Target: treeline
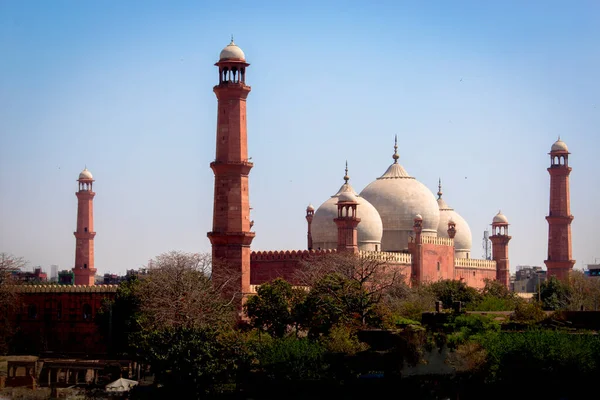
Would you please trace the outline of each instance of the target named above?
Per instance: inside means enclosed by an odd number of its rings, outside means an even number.
[[[280,278],[264,284],[244,304],[246,319],[240,320],[236,296],[223,297],[221,293],[232,293],[225,287],[215,288],[210,279],[210,256],[173,252],[157,257],[143,279],[132,278],[121,284],[114,301],[106,306],[97,319],[101,329],[112,338],[111,351],[150,364],[160,389],[155,390],[159,398],[169,395],[184,397],[230,395],[299,398],[328,396],[333,392],[347,399],[392,389],[419,398],[481,398],[481,391],[487,391],[489,398],[512,391],[512,398],[524,393],[546,393],[547,386],[540,385],[540,380],[553,380],[547,398],[558,398],[562,390],[573,393],[570,382],[576,379],[581,390],[600,370],[600,342],[595,334],[586,332],[576,334],[552,324],[552,317],[544,309],[578,309],[595,305],[589,288],[596,284],[576,275],[567,285],[551,279],[531,301],[524,300],[494,281],[488,281],[483,290],[476,290],[459,281],[448,280],[412,287],[395,271],[376,261],[338,255],[304,264],[294,286]],[[444,368],[450,372],[443,376],[428,375],[424,362],[438,354],[445,355]],[[493,314],[451,313],[452,305],[459,300],[464,311],[510,311],[508,319],[501,320]],[[435,301],[441,301],[447,312],[433,313]],[[233,284],[237,279],[232,270],[231,278],[222,285]],[[410,372],[425,368],[424,375],[412,376]]]

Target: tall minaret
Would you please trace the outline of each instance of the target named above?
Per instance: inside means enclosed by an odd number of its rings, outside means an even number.
[[[338,198],[337,206],[338,208],[338,216],[334,220],[338,229],[338,235],[337,252],[343,252],[358,253],[358,238],[357,227],[361,220],[357,215],[358,200],[355,195],[350,192],[343,192]]]
[[[250,245],[255,235],[251,230],[248,176],[253,165],[248,158],[247,144],[246,99],[251,89],[245,82],[247,64],[243,52],[232,40],[221,52],[219,61],[215,64],[219,71],[219,84],[213,88],[218,100],[218,110],[216,140],[216,159],[210,164],[215,176],[213,219],[213,229],[207,234],[212,244],[213,282],[219,289],[225,282],[234,283],[225,290],[225,294],[248,294],[250,287]]]
[[[506,288],[510,288],[509,254],[508,256],[508,244],[512,237],[508,235],[508,228],[509,224],[506,216],[499,211],[497,215],[493,217],[492,228],[492,234],[489,238],[492,242],[492,258],[496,263],[496,280],[503,284]]]
[[[79,189],[76,195],[78,199],[77,224],[76,232],[74,232],[76,239],[75,264],[73,270],[75,277],[75,285],[93,286],[95,283],[95,278],[96,270],[94,266],[94,238],[96,234],[93,226],[94,222],[93,217],[93,199],[96,194],[92,190],[94,180],[90,171],[85,168],[79,175],[78,183]]]
[[[571,224],[573,217],[570,212],[569,176],[572,169],[568,164],[568,157],[569,153],[567,145],[560,138],[552,145],[550,154],[551,160],[551,165],[548,169],[550,176],[550,197],[549,214],[546,218],[549,226],[548,241],[548,258],[545,262],[548,272],[548,276],[555,276],[559,279],[566,279],[575,262],[572,258],[571,231]]]

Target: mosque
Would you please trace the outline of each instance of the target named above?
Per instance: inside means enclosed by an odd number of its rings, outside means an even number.
[[[218,63],[219,80],[214,89],[218,102],[215,160],[210,164],[215,176],[213,219],[213,230],[207,234],[212,244],[213,278],[217,281],[230,278],[231,267],[241,274],[236,288],[244,294],[253,293],[258,285],[278,277],[294,282],[296,272],[306,260],[339,252],[349,252],[359,257],[379,260],[403,273],[407,281],[412,284],[448,279],[460,280],[476,288],[483,288],[486,279],[494,279],[509,287],[509,225],[507,217],[499,212],[492,218],[492,258],[488,259],[471,259],[472,235],[467,222],[444,200],[440,181],[437,197],[424,185],[408,173],[399,162],[397,139],[394,146],[393,161],[384,173],[368,185],[359,193],[350,185],[347,164],[343,183],[339,190],[317,208],[311,205],[306,208],[307,232],[307,248],[302,250],[281,250],[252,252],[250,246],[255,235],[250,217],[249,196],[249,173],[254,164],[249,161],[247,147],[246,100],[252,88],[246,84],[247,63],[244,51],[232,41],[221,51]],[[549,223],[548,265],[549,274],[564,278],[574,264],[571,255],[569,192],[568,147],[560,139],[551,145],[551,193]]]
[[[308,261],[342,252],[366,259],[377,260],[401,272],[409,283],[414,285],[446,279],[460,280],[473,287],[482,288],[486,279],[496,280],[509,287],[509,221],[500,211],[492,218],[492,259],[475,259],[471,257],[472,236],[467,222],[444,201],[440,182],[437,197],[424,185],[408,173],[399,162],[398,147],[394,145],[393,161],[384,173],[369,184],[359,193],[350,185],[347,166],[342,187],[316,209],[310,204],[306,209],[307,247],[299,250],[250,251],[255,234],[250,216],[249,195],[249,175],[253,165],[247,155],[246,99],[252,88],[246,84],[247,63],[244,53],[233,41],[221,51],[218,63],[219,81],[213,90],[218,100],[215,160],[209,164],[215,175],[212,230],[207,234],[212,246],[213,280],[218,285],[224,280],[235,280],[235,291],[246,295],[254,293],[259,285],[280,276],[294,283],[297,271]],[[106,351],[106,341],[100,337],[94,320],[104,301],[114,299],[118,285],[95,285],[93,200],[95,196],[93,174],[86,168],[78,175],[78,206],[75,239],[74,285],[34,285],[18,286],[22,304],[11,318],[27,338],[43,338],[44,348],[65,351]],[[568,146],[559,138],[552,146],[550,152],[550,204],[548,217],[548,255],[545,262],[550,276],[566,279],[575,262],[572,258],[569,177],[571,171]]]

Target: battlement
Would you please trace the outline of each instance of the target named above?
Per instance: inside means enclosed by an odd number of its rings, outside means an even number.
[[[496,261],[492,260],[475,259],[461,258],[455,258],[454,263],[455,261],[455,267],[462,268],[489,269],[496,270]]]
[[[412,262],[412,255],[408,253],[385,252],[373,251],[359,251],[359,257],[363,258],[381,261],[387,261],[394,262],[400,264],[405,264],[410,265]]]
[[[251,261],[266,261],[289,260],[295,260],[306,259],[312,257],[325,255],[337,253],[337,250],[333,249],[328,249],[326,250],[313,250],[271,251],[253,251],[250,257]]]
[[[17,285],[15,288],[18,293],[73,293],[77,292],[88,293],[115,293],[120,285],[96,285],[92,286],[80,285]]]
[[[422,244],[429,244],[447,246],[454,246],[454,240],[449,238],[436,237],[432,236],[421,236],[421,240]]]

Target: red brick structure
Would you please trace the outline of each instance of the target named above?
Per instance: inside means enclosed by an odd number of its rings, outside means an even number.
[[[338,199],[338,216],[334,220],[338,228],[338,241],[337,252],[349,252],[354,254],[358,254],[358,244],[357,227],[360,222],[360,218],[357,217],[357,208],[358,204],[357,199],[353,194],[346,192],[341,195]]]
[[[92,191],[94,179],[90,171],[85,168],[80,174],[78,179],[79,189],[76,195],[78,199],[77,222],[77,227],[74,233],[76,240],[75,263],[73,270],[75,277],[75,285],[80,285],[93,286],[95,282],[96,269],[94,265],[94,238],[97,232],[94,232],[93,205],[93,199],[96,193]]]
[[[79,286],[45,285],[23,285],[17,287],[19,295],[20,304],[12,319],[20,331],[17,346],[21,351],[33,354],[43,351],[49,351],[69,353],[105,353],[107,348],[107,338],[102,336],[95,320],[104,300],[110,300],[114,298],[118,285]]]
[[[243,52],[233,41],[221,51],[219,62],[215,64],[219,71],[219,84],[213,89],[218,101],[218,108],[216,142],[216,159],[210,164],[215,176],[213,216],[213,229],[208,234],[212,247],[213,269],[213,281],[218,285],[233,276],[236,281],[235,290],[242,293],[248,293],[250,289],[250,245],[255,235],[251,230],[248,176],[253,165],[248,158],[247,142],[246,99],[251,89],[245,82],[247,63]]]
[[[508,251],[508,244],[511,238],[508,234],[508,220],[500,211],[493,219],[492,227],[493,235],[489,237],[492,242],[492,257],[497,266],[497,273],[496,280],[502,283],[505,287],[509,288],[510,277]]]
[[[547,267],[547,273],[548,277],[555,276],[559,279],[563,280],[567,278],[575,263],[572,259],[571,230],[571,224],[574,217],[570,214],[570,205],[569,176],[572,169],[568,163],[569,153],[567,145],[559,138],[553,145],[549,154],[551,159],[551,164],[548,170],[550,177],[550,197],[549,214],[546,218],[549,227],[548,236],[548,258],[544,261]]]

